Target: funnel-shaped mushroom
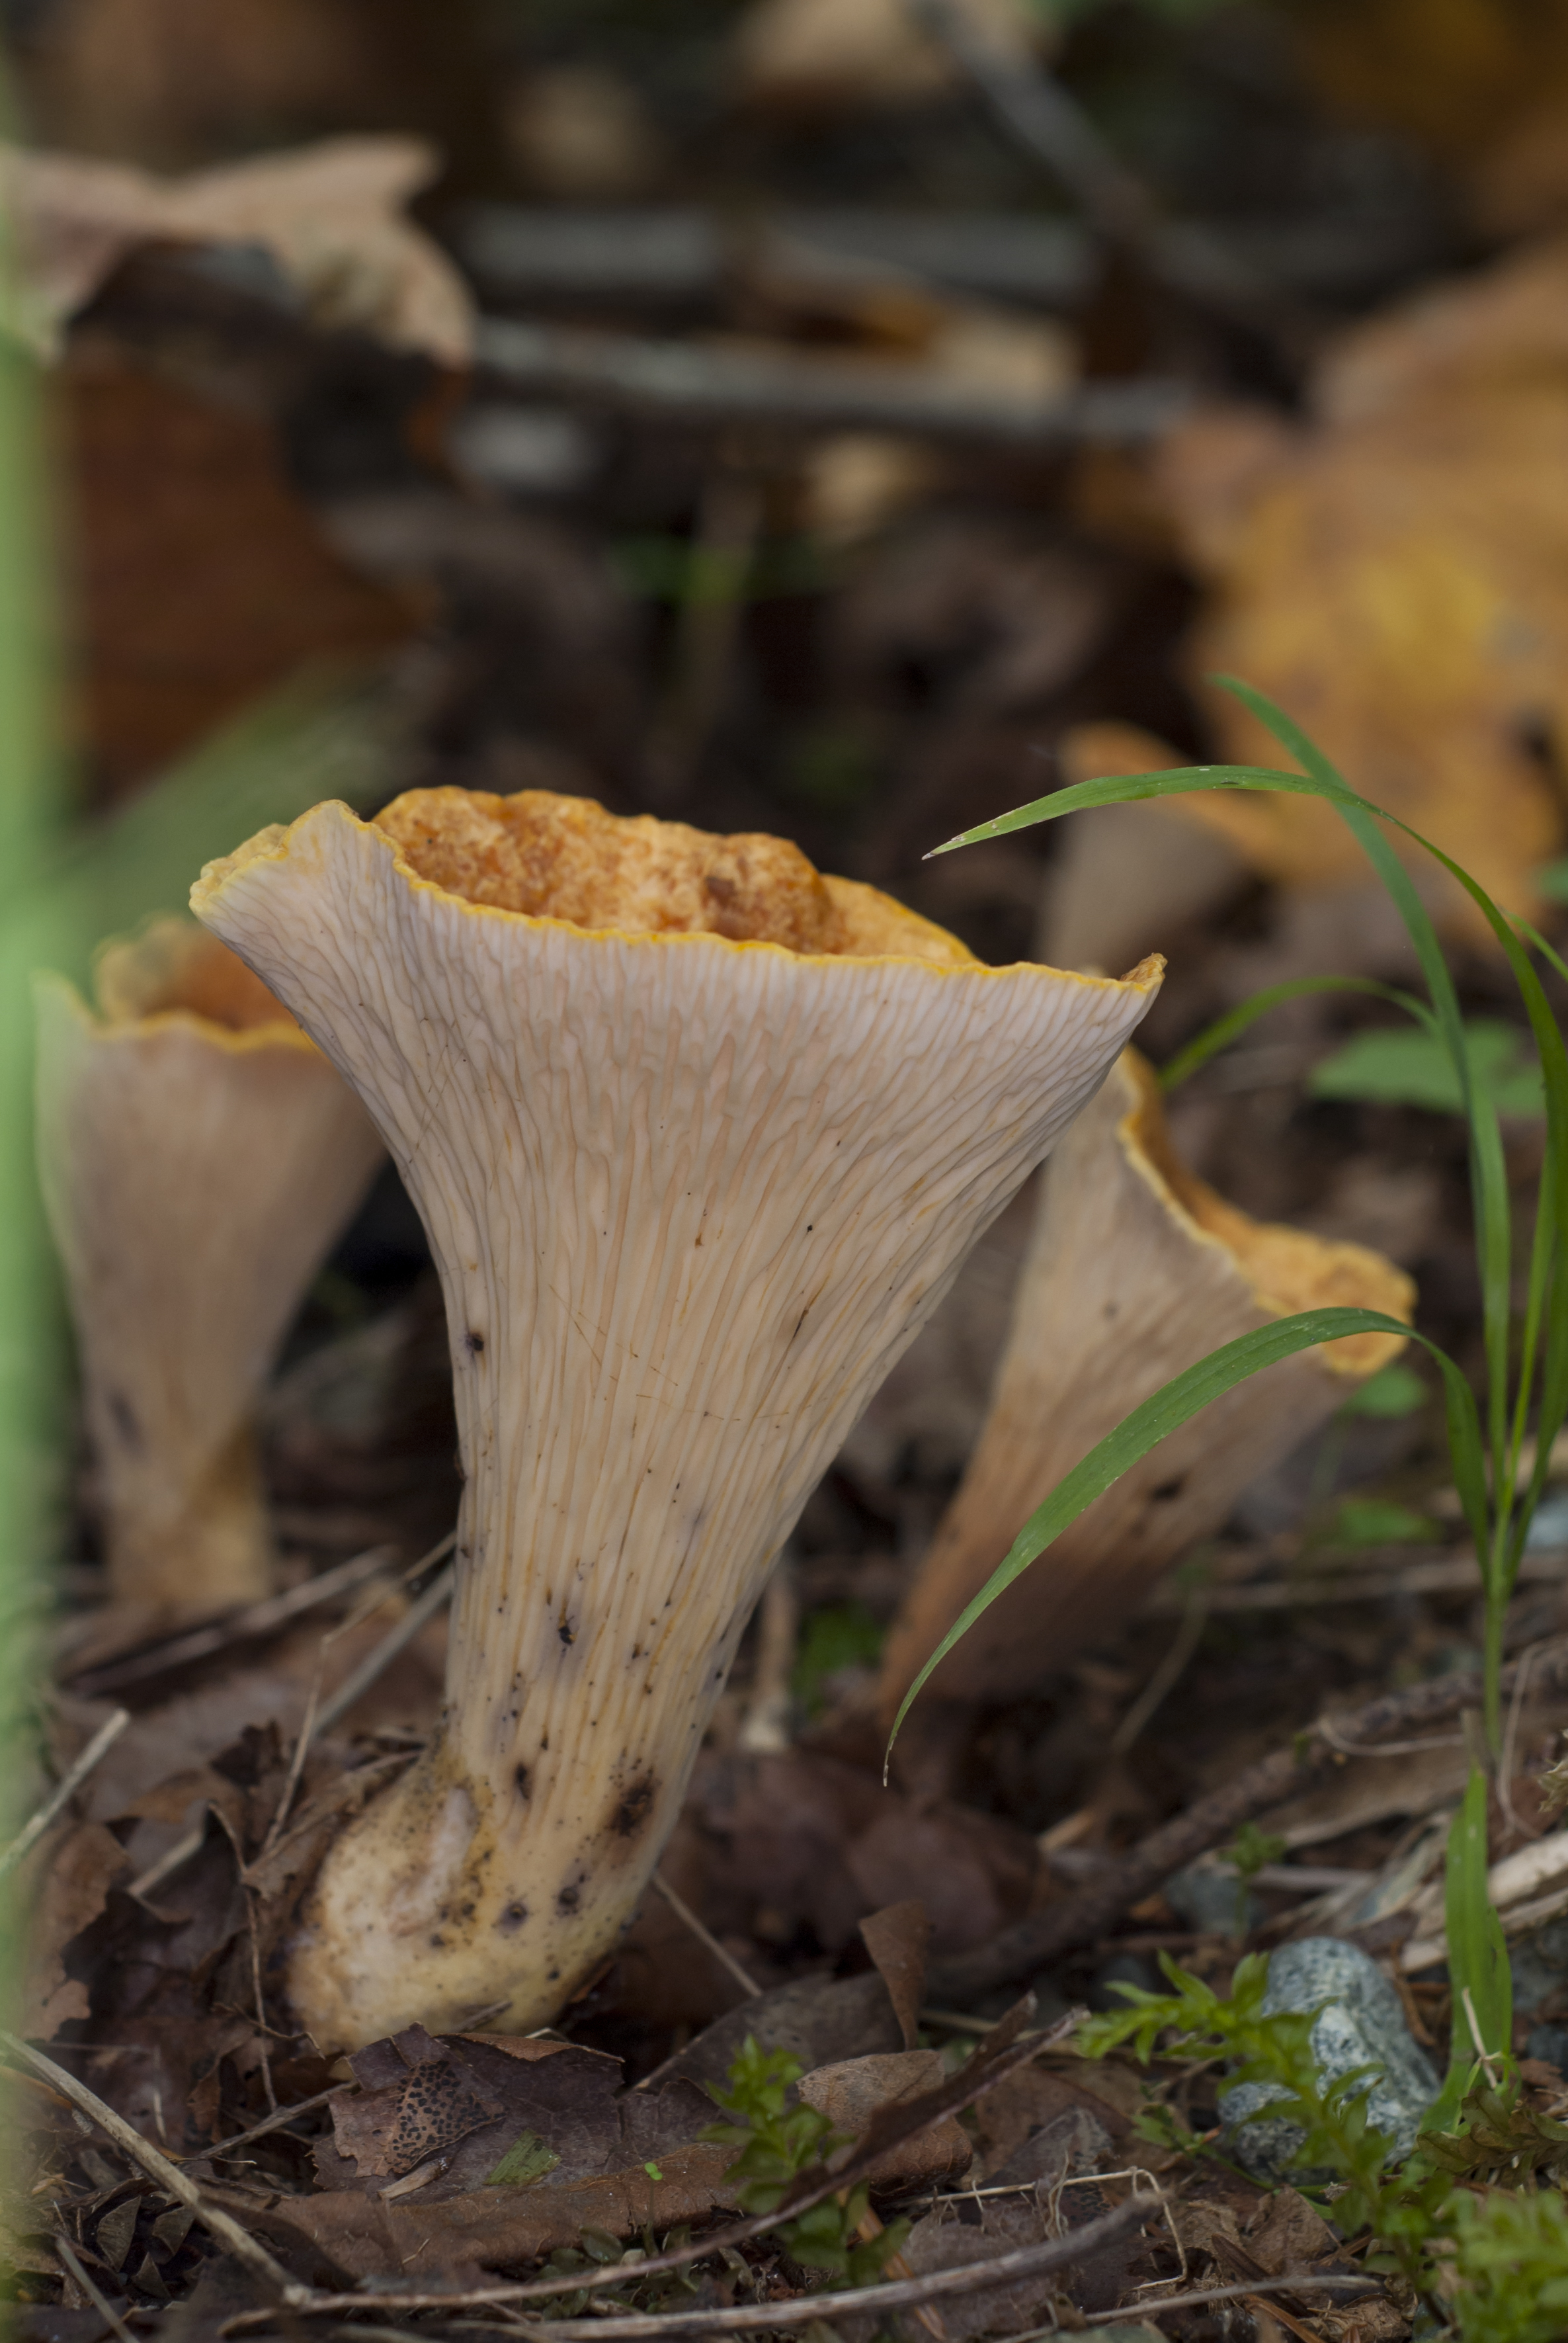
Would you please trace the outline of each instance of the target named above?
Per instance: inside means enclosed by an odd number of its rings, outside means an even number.
[[[233,954],[186,920],[168,920],[98,954],[95,972],[97,1016],[63,978],[37,981],[39,1163],[46,1208],[64,1265],[78,1338],[85,1420],[95,1459],[111,1589],[117,1599],[181,1609],[223,1607],[268,1592],[272,1559],[250,1429],[255,1402],[307,1283],[367,1189],[382,1151],[360,1105],[283,1007]]]
[[[435,2029],[500,2002],[511,2028],[547,2019],[610,1949],[658,1856],[749,1611],[801,1505],[875,1384],[946,1290],[967,1248],[1093,1091],[1158,988],[1157,960],[1119,982],[976,963],[957,941],[868,888],[819,876],[794,848],[764,837],[721,839],[537,791],[505,799],[440,789],[403,798],[369,825],[331,803],[208,868],[192,904],[288,1001],[367,1103],[421,1212],[446,1288],[465,1485],[444,1727],[437,1744],[332,1849],[307,1914],[290,1978],[297,2011],[322,2045],[363,2042],[417,2018]]]
[[[1029,1516],[1086,1453],[1165,1382],[1222,1343],[1282,1314],[1332,1303],[1370,1307],[1408,1320],[1415,1300],[1411,1280],[1375,1252],[1248,1218],[1189,1172],[1173,1154],[1151,1071],[1130,1050],[1052,1157],[985,1427],[886,1647],[878,1703],[890,1717],[929,1655],[1000,1562]],[[1399,1337],[1368,1332],[1302,1353],[1238,1386],[1170,1435],[1091,1504],[973,1625],[930,1680],[934,1696],[964,1702],[1024,1694],[1080,1645],[1125,1622],[1169,1564],[1221,1523],[1241,1490],[1295,1446],[1402,1346]]]

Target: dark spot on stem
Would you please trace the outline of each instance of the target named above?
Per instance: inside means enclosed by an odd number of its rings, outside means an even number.
[[[644,1775],[629,1786],[618,1800],[610,1816],[610,1828],[615,1835],[623,1838],[631,1838],[642,1830],[650,1817],[658,1786],[654,1776]]]
[[[1155,1501],[1168,1502],[1173,1500],[1181,1494],[1186,1484],[1186,1475],[1181,1475],[1156,1486],[1151,1493]]]
[[[497,1931],[506,1936],[515,1935],[527,1921],[528,1915],[528,1905],[519,1898],[508,1904],[501,1913],[496,1923]]]
[[[477,1331],[469,1330],[466,1337],[466,1345],[470,1353],[476,1355],[483,1353],[486,1347],[485,1337]]]
[[[578,1909],[580,1899],[580,1889],[579,1885],[569,1883],[559,1891],[557,1901],[558,1910],[563,1913],[573,1913]]]
[[[576,1636],[575,1625],[569,1618],[560,1620],[558,1629],[559,1639],[563,1645],[569,1646],[575,1642]]]
[[[518,1763],[515,1769],[514,1781],[518,1795],[526,1801],[530,1796],[530,1778],[528,1767]]]

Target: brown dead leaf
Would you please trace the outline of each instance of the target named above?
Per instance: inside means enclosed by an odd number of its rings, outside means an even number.
[[[1008,1823],[946,1800],[921,1801],[884,1790],[878,1776],[833,1758],[798,1749],[739,1761],[717,1774],[699,1775],[696,1790],[706,1825],[725,1845],[727,1889],[787,1921],[806,1921],[824,1948],[836,1951],[848,1942],[863,1916],[919,1896],[931,1921],[933,1953],[961,1949],[982,1940],[1028,1908],[1040,1865],[1033,1838]]]
[[[932,1926],[922,1901],[915,1897],[862,1918],[859,1931],[886,1986],[904,2035],[906,2050],[913,2051],[918,2040],[920,2011],[923,2002],[927,1951]]]
[[[124,255],[148,242],[256,245],[268,251],[317,324],[373,334],[396,347],[420,348],[447,367],[466,366],[472,347],[473,312],[464,282],[436,245],[403,216],[405,204],[437,174],[440,159],[419,139],[387,136],[332,138],[286,154],[263,156],[171,180],[86,156],[0,147],[0,185],[16,225],[25,287],[21,324],[42,351],[55,355],[65,323],[88,302]]]
[[[122,789],[165,763],[308,660],[373,657],[406,639],[417,618],[411,600],[359,578],[327,546],[286,480],[275,435],[263,419],[201,397],[100,343],[76,346],[55,377],[75,522],[73,551],[82,675],[80,719],[96,766],[111,789]]]
[[[836,2130],[859,2137],[877,2115],[937,2087],[944,2077],[941,2054],[932,2049],[908,2049],[900,2052],[861,2056],[819,2067],[802,2077],[798,2087],[800,2098],[828,2117]],[[955,2117],[948,2116],[898,2144],[872,2166],[867,2177],[873,2189],[896,2190],[940,2185],[967,2171],[972,2153],[969,2136]]]
[[[799,1979],[749,1999],[718,2020],[661,2067],[654,2080],[679,2077],[699,2084],[723,2082],[746,2036],[752,2036],[764,2049],[785,2049],[808,2070],[871,2051],[896,2051],[901,2045],[901,2030],[881,1977],[874,1970],[849,1978],[811,1977]]]
[[[736,2200],[723,2182],[734,2151],[721,2146],[697,2144],[666,2150],[615,2172],[552,2187],[548,2179],[525,2189],[488,2187],[431,2201],[421,2192],[392,2200],[347,2190],[283,2198],[263,2211],[247,2200],[242,2207],[249,2223],[298,2270],[316,2282],[397,2275],[401,2283],[469,2280],[477,2275],[515,2273],[559,2247],[577,2246],[586,2227],[622,2237],[703,2219],[717,2208],[732,2209]],[[657,2180],[645,2167],[657,2163]]]
[[[620,2062],[610,2056],[554,2041],[483,2035],[432,2037],[418,2026],[355,2053],[350,2062],[360,2090],[344,2089],[331,2100],[335,2142],[318,2144],[315,2158],[323,2187],[376,2196],[429,2164],[437,2167],[415,2192],[425,2207],[483,2187],[520,2139],[537,2143],[550,2160],[530,2187],[560,2188],[690,2144],[714,2112],[706,2094],[683,2080],[658,2091],[623,2092]],[[501,2192],[515,2199],[516,2183]]]
[[[1189,648],[1192,675],[1239,674],[1289,710],[1363,793],[1443,847],[1507,909],[1532,914],[1538,907],[1533,872],[1561,849],[1563,818],[1543,765],[1568,750],[1568,400],[1563,393],[1568,241],[1510,257],[1471,281],[1403,305],[1347,336],[1320,370],[1315,403],[1321,419],[1272,458],[1214,492],[1215,465],[1188,462],[1191,433],[1213,437],[1217,418],[1176,428],[1162,458],[1168,492],[1211,591]],[[1188,800],[1191,815],[1228,839],[1264,874],[1298,884],[1324,884],[1359,874],[1359,851],[1332,808],[1310,798],[1210,793]],[[1228,694],[1202,686],[1221,757],[1277,766],[1288,759],[1261,725]],[[1479,916],[1417,850],[1395,840],[1455,932],[1481,934]]]
[[[976,2286],[960,2298],[944,2298],[940,2309],[951,2343],[987,2334],[1008,2334],[1036,2326],[1059,2296],[1065,2294],[1078,2310],[1103,2310],[1119,2302],[1141,2247],[1136,2230],[1080,2265],[1037,2278]],[[938,2208],[917,2222],[903,2249],[904,2261],[914,2275],[989,2260],[1055,2234],[1047,2204],[1032,2197]],[[1108,2200],[1094,2187],[1064,2190],[1059,2202],[1062,2230],[1082,2227],[1111,2208]],[[905,2325],[911,2341],[920,2329]]]
[[[1137,2074],[1112,2062],[1056,2056],[1027,2066],[1004,2078],[977,2104],[973,2119],[976,2147],[988,2180],[1006,2167],[1033,2139],[1063,2117],[1081,2112],[1095,2119],[1123,2151],[1131,2139],[1132,2121],[1141,2099],[1142,2085]]]
[[[22,1985],[23,2013],[18,2021],[24,2035],[47,2042],[66,2020],[85,2018],[90,2013],[86,1985],[67,1976],[64,1956],[66,1946],[103,1914],[111,1887],[127,1873],[127,1857],[118,1840],[101,1823],[68,1824],[45,1836],[24,1868],[20,1894],[30,1913],[26,1966]]]

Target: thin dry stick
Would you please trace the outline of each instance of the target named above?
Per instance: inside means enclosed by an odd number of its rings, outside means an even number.
[[[319,1711],[311,1737],[314,1741],[329,1732],[375,1683],[389,1664],[451,1597],[455,1574],[449,1566],[410,1605],[407,1613],[348,1676]]]
[[[104,2101],[42,2052],[1,2028],[0,2046],[39,2075],[94,2120],[116,2144],[170,2195],[189,2207],[211,2236],[289,2304],[297,2306],[310,2298],[310,2289],[296,2286],[277,2261],[226,2212],[209,2203],[185,2173]]]
[[[659,1871],[655,1869],[650,1883],[664,1898],[677,1917],[707,1949],[749,1997],[759,1996],[761,1989],[742,1966],[714,1936]]]
[[[1538,1838],[1543,1834],[1539,1826],[1524,1825],[1513,1805],[1512,1793],[1519,1731],[1530,1673],[1542,1644],[1537,1642],[1521,1655],[1513,1697],[1510,1705],[1497,1778],[1499,1801],[1509,1823],[1523,1837]]]
[[[291,2107],[279,2108],[252,2127],[201,2152],[197,2162],[227,2157],[239,2148],[299,2117],[326,2105],[338,2092],[356,2088],[354,2085],[334,2084],[317,2094]]]
[[[1145,185],[1117,156],[1064,86],[1030,57],[1002,47],[988,26],[959,0],[906,0],[911,15],[940,43],[978,91],[1007,134],[1057,180],[1109,244],[1137,255],[1154,277],[1195,298],[1244,315],[1255,325],[1263,302],[1277,309],[1278,298],[1239,259],[1196,225],[1165,223]]]
[[[416,1561],[399,1573],[397,1579],[378,1589],[367,1589],[346,1616],[323,1637],[323,1647],[352,1631],[383,1606],[397,1592],[420,1578],[452,1550],[456,1543],[457,1533],[454,1527]]]
[[[117,1708],[95,1735],[49,1796],[0,1855],[0,1879],[8,1876],[57,1817],[130,1723],[129,1711]]]
[[[304,1614],[349,1590],[397,1561],[397,1549],[387,1544],[369,1548],[282,1594],[268,1598],[150,1647],[95,1665],[68,1679],[69,1689],[81,1695],[91,1696],[209,1657],[237,1642],[250,1641],[280,1631]]]
[[[1289,2292],[1302,2285],[1342,2292],[1358,2290],[1363,2296],[1382,2291],[1375,2279],[1307,2271],[1276,2278],[1262,2278],[1211,2288],[1183,2292],[1148,2308],[1161,2315],[1171,2309],[1200,2307],[1210,2302]],[[1003,2343],[1053,2343],[1065,2331],[1054,2321],[1050,2326],[1033,2328],[1007,2337]],[[1080,2315],[1085,2328],[1126,2321],[1131,2313],[1124,2308]]]
[[[53,2239],[55,2249],[74,2280],[88,2297],[93,2306],[106,2322],[120,2343],[134,2343],[130,2330],[89,2275],[65,2236],[56,2230]]]
[[[260,1965],[256,1898],[247,1886],[246,1896],[257,2034],[256,2038],[263,2084],[270,2112],[276,2112],[278,2105],[272,2077],[267,2039],[268,2030]]]
[[[786,1545],[767,1582],[758,1611],[758,1630],[754,1674],[739,1736],[739,1746],[751,1754],[780,1753],[789,1745],[790,1683],[799,1624],[799,1607],[791,1548]]]
[[[1207,1621],[1208,1606],[1201,1592],[1190,1596],[1179,1630],[1166,1654],[1116,1729],[1110,1745],[1111,1754],[1120,1755],[1131,1748],[1181,1677],[1198,1647]]]
[[[199,1816],[146,1871],[131,1883],[126,1892],[135,1899],[143,1900],[167,1877],[197,1852],[205,1842],[209,1809],[204,1802]]]
[[[684,2334],[725,2334],[808,2325],[820,2318],[840,2318],[867,2311],[873,2315],[1050,2271],[1072,2264],[1111,2244],[1141,2223],[1151,2203],[1146,2197],[1131,2197],[1108,2214],[1065,2237],[1018,2248],[990,2260],[928,2273],[920,2277],[784,2300],[726,2308],[529,2322],[528,2332],[550,2343],[575,2343],[575,2338],[596,2338],[596,2343],[634,2343],[637,2338]],[[420,2298],[418,2308],[458,2304],[467,2298],[434,2295]],[[556,2294],[563,2290],[559,2276],[547,2283]],[[399,2308],[417,2307],[411,2298],[399,2298]],[[233,2319],[221,2332],[236,2332],[239,2322]],[[607,2270],[594,2283],[601,2287],[610,2276]]]
[[[273,1851],[284,1829],[302,1774],[307,1753],[315,1735],[316,1720],[319,1707],[327,1644],[332,1638],[324,1637],[317,1660],[305,1712],[291,1758],[289,1771],[256,1862],[263,1862]]]
[[[1038,1969],[1068,1950],[1103,1939],[1126,1910],[1176,1870],[1233,1837],[1241,1825],[1323,1781],[1343,1762],[1342,1744],[1380,1755],[1401,1728],[1439,1723],[1479,1704],[1483,1692],[1479,1674],[1436,1678],[1382,1698],[1329,1725],[1323,1719],[1302,1730],[1288,1747],[1264,1758],[1154,1831],[1091,1885],[1033,1913],[972,1951],[931,1964],[926,1986],[933,2006],[951,2006]],[[1535,1654],[1537,1689],[1543,1694],[1568,1684],[1568,1641],[1560,1641]],[[1503,1673],[1502,1690],[1510,1695],[1518,1679],[1516,1666]]]
[[[1166,377],[1091,382],[1050,398],[973,386],[934,366],[912,367],[901,360],[822,357],[803,351],[729,347],[488,316],[477,328],[475,358],[480,375],[529,396],[552,396],[696,427],[769,423],[799,434],[860,429],[885,430],[942,439],[1041,447],[1091,442],[1144,444],[1163,435],[1192,402],[1187,387]]]
[[[1343,1737],[1329,1720],[1321,1720],[1315,1729],[1331,1748],[1343,1755],[1356,1757],[1389,1757],[1415,1754],[1429,1749],[1464,1746],[1465,1735],[1433,1735],[1374,1744],[1357,1743]]]

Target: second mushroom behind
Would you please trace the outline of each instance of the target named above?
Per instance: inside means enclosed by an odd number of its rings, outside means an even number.
[[[740,1634],[773,1559],[866,1399],[948,1288],[968,1248],[1091,1096],[1159,988],[1157,959],[1120,981],[979,962],[954,939],[866,887],[820,875],[793,846],[762,836],[722,838],[536,791],[505,799],[446,789],[403,797],[370,824],[329,803],[207,869],[192,906],[284,998],[367,1104],[423,1216],[446,1292],[465,1484],[444,1723],[436,1745],[336,1842],[303,1919],[289,1980],[297,2012],[321,2046],[359,2044],[418,2020],[436,2032],[502,2003],[504,2028],[548,2021],[611,1951],[659,1855]]]
[[[1409,1320],[1416,1295],[1406,1274],[1370,1249],[1251,1219],[1195,1177],[1174,1153],[1152,1069],[1131,1049],[1051,1161],[1017,1292],[1012,1324],[978,1444],[886,1644],[878,1694],[879,1713],[890,1723],[920,1668],[1004,1557],[1030,1514],[1090,1449],[1167,1381],[1228,1341],[1292,1311],[1344,1303]],[[1036,1689],[1044,1676],[1094,1639],[1121,1630],[1167,1568],[1221,1525],[1242,1491],[1307,1438],[1357,1387],[1403,1347],[1399,1335],[1367,1332],[1296,1354],[1236,1386],[1165,1438],[1091,1504],[978,1620],[934,1673],[924,1702],[1003,1702]]]
[[[42,1187],[70,1292],[111,1595],[169,1616],[252,1601],[270,1592],[274,1560],[251,1421],[266,1379],[311,1279],[363,1198],[383,1156],[363,1110],[285,1009],[236,957],[186,920],[163,919],[100,950],[94,966],[96,1014],[62,977],[38,978],[38,1127]]]

